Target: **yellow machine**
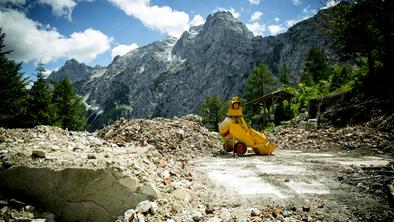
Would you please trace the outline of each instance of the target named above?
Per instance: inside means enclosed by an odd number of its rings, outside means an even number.
[[[233,97],[230,102],[226,118],[219,124],[219,132],[223,137],[225,141],[224,147],[228,153],[232,151],[235,153],[242,154],[246,153],[248,147],[252,148],[255,153],[259,155],[270,155],[276,148],[274,144],[270,142],[265,134],[248,127],[242,113],[242,108],[240,104],[239,97]]]

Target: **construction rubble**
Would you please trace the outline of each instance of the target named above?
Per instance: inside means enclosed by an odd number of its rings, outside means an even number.
[[[362,154],[394,154],[393,135],[392,133],[379,131],[374,128],[368,126],[368,124],[352,126],[348,126],[341,128],[335,128],[331,127],[329,128],[303,127],[306,126],[301,124],[295,127],[277,127],[271,132],[270,137],[274,144],[275,144],[282,149],[294,149],[306,151],[341,151],[356,152]]]
[[[106,127],[98,132],[98,136],[107,141],[115,143],[121,146],[126,144],[143,145],[151,144],[162,154],[175,155],[180,155],[189,157],[206,156],[218,153],[222,150],[222,146],[218,139],[221,135],[211,132],[202,125],[202,118],[196,115],[190,114],[186,116],[179,118],[176,117],[172,119],[156,118],[152,120],[140,119],[132,119],[130,120],[122,119],[109,126]]]
[[[38,126],[32,129],[0,129],[0,186],[5,196],[0,196],[0,218],[4,221],[30,221],[34,218],[38,221],[54,221],[50,218],[65,221],[123,221],[126,216],[126,221],[146,221],[148,216],[150,221],[171,221],[194,217],[193,212],[199,209],[198,204],[209,202],[210,193],[206,191],[207,185],[192,182],[196,180],[188,165],[188,160],[197,156],[207,156],[219,152],[221,146],[216,133],[210,132],[202,126],[201,117],[190,115],[182,118],[145,120],[121,120],[99,132],[99,137],[92,133],[68,131],[56,127]],[[31,212],[25,208],[31,205],[43,207],[48,211]],[[16,207],[12,205],[14,199],[22,196],[21,204]]]
[[[306,204],[302,199],[281,205],[273,201],[259,202],[258,206],[247,200],[241,205],[235,195],[230,202],[221,201],[221,197],[226,195],[225,190],[212,183],[207,176],[195,169],[196,160],[207,158],[231,158],[235,160],[243,158],[230,154],[223,154],[222,144],[217,133],[208,131],[201,123],[201,117],[192,114],[183,117],[168,119],[161,118],[149,119],[120,120],[95,133],[67,131],[56,127],[40,126],[30,129],[0,129],[0,221],[113,221],[124,222],[163,221],[169,222],[185,221],[324,221],[334,209],[328,204],[324,205],[320,200]],[[375,130],[365,125],[336,129],[277,128],[268,134],[280,150],[302,150],[312,152],[350,150],[372,154],[393,154],[393,139],[391,134]],[[345,169],[346,173],[333,179],[355,186],[362,192],[378,194],[384,201],[387,197],[385,187],[394,177],[389,165],[384,170],[387,174],[382,174],[380,168],[372,172],[368,169],[359,168]],[[351,177],[356,173],[361,177],[371,177],[372,184],[358,185],[359,181]],[[338,221],[354,219],[351,214],[340,217]]]

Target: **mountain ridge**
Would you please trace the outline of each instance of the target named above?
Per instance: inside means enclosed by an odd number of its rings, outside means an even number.
[[[316,15],[293,26],[287,32],[274,36],[262,37],[253,35],[244,24],[234,18],[230,12],[218,12],[208,16],[205,24],[193,27],[183,33],[179,39],[167,38],[136,49],[122,56],[117,56],[107,67],[93,68],[80,63],[75,66],[80,68],[68,70],[81,72],[73,74],[72,81],[79,94],[84,96],[84,101],[89,107],[90,129],[96,129],[120,117],[131,118],[144,118],[180,116],[195,111],[202,100],[208,95],[217,95],[226,98],[236,95],[242,95],[248,75],[253,67],[266,63],[277,76],[279,66],[284,64],[288,66],[294,78],[299,78],[298,74],[302,69],[304,57],[311,46],[316,45],[323,49],[331,60],[335,60],[336,56],[330,46],[330,39],[323,30],[327,25],[320,12]],[[67,75],[63,66],[58,72],[53,72],[48,78],[54,81],[62,75]]]

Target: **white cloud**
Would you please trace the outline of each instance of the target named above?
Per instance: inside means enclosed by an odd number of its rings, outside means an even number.
[[[303,9],[302,13],[305,14],[309,14],[310,12],[310,5],[306,6],[308,7],[303,8]]]
[[[247,28],[256,36],[258,35],[262,35],[265,30],[265,25],[263,24],[257,23],[259,22],[253,22],[255,23],[247,24],[246,23]]]
[[[59,70],[59,67],[57,67],[53,69],[45,69],[44,76],[46,79],[52,72],[57,71]]]
[[[77,3],[76,4],[75,0],[39,0],[37,1],[41,4],[45,4],[51,6],[53,14],[59,17],[64,16],[69,20],[71,20],[71,16],[73,8],[75,7]]]
[[[269,25],[268,28],[271,34],[274,35],[275,35],[285,30],[280,26],[278,25]]]
[[[260,0],[248,0],[250,4],[258,5],[260,2]]]
[[[263,15],[263,13],[259,11],[254,12],[251,16],[250,21],[254,22],[255,21],[259,20]]]
[[[230,9],[224,8],[219,7],[219,9],[218,7],[215,11],[214,9],[214,12],[220,11],[224,11],[231,12],[233,16],[233,17],[238,19],[240,17],[240,13],[236,11],[235,10],[235,9],[231,7]]]
[[[339,0],[327,0],[327,2],[325,6],[325,7],[322,8],[327,8],[332,7],[336,5],[341,1]]]
[[[135,43],[133,43],[129,45],[124,45],[122,44],[117,46],[113,48],[111,54],[112,58],[113,58],[118,55],[122,56],[131,51],[138,48],[139,46]]]
[[[167,6],[160,7],[156,5],[152,6],[150,4],[150,0],[108,0],[125,12],[127,15],[132,16],[138,19],[147,27],[153,30],[158,30],[163,33],[173,36],[178,37],[186,30],[189,28],[189,15],[185,12],[173,10],[173,9]]]
[[[288,28],[291,27],[297,23],[301,21],[302,20],[292,19],[291,20],[287,20],[286,23],[286,25]]]
[[[301,1],[299,0],[292,0],[293,5],[296,5],[297,6],[301,4]]]
[[[277,17],[276,16],[274,20],[277,22],[281,21],[279,20],[281,19]]]
[[[197,16],[196,14],[190,23],[191,26],[196,26],[201,25],[205,23],[205,19],[200,15],[198,14]]]
[[[105,52],[110,49],[110,43],[112,39],[101,32],[90,28],[85,30],[82,32],[74,32],[68,38],[62,35],[54,29],[49,27],[44,28],[42,24],[36,22],[28,18],[23,14],[17,11],[11,10],[6,11],[0,11],[0,26],[6,34],[5,42],[6,50],[15,50],[10,55],[10,57],[17,60],[26,62],[39,60],[45,63],[56,60],[60,58],[74,58],[82,62],[87,62],[95,59],[97,55]]]

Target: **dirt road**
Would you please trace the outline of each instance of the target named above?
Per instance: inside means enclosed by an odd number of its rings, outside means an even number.
[[[222,210],[227,207],[232,208],[236,218],[247,218],[257,221],[261,218],[279,219],[313,221],[319,220],[324,221],[358,221],[373,220],[390,221],[393,216],[393,209],[389,205],[389,194],[386,190],[386,184],[394,180],[394,169],[386,169],[392,159],[387,156],[374,157],[370,156],[356,157],[343,153],[309,153],[298,151],[280,150],[271,156],[258,156],[252,155],[237,157],[230,155],[220,157],[199,159],[193,163],[198,172],[205,176],[214,184],[212,190],[212,201]],[[251,218],[251,211],[257,210],[262,211],[253,214],[262,213]],[[228,219],[219,214],[220,219]]]

